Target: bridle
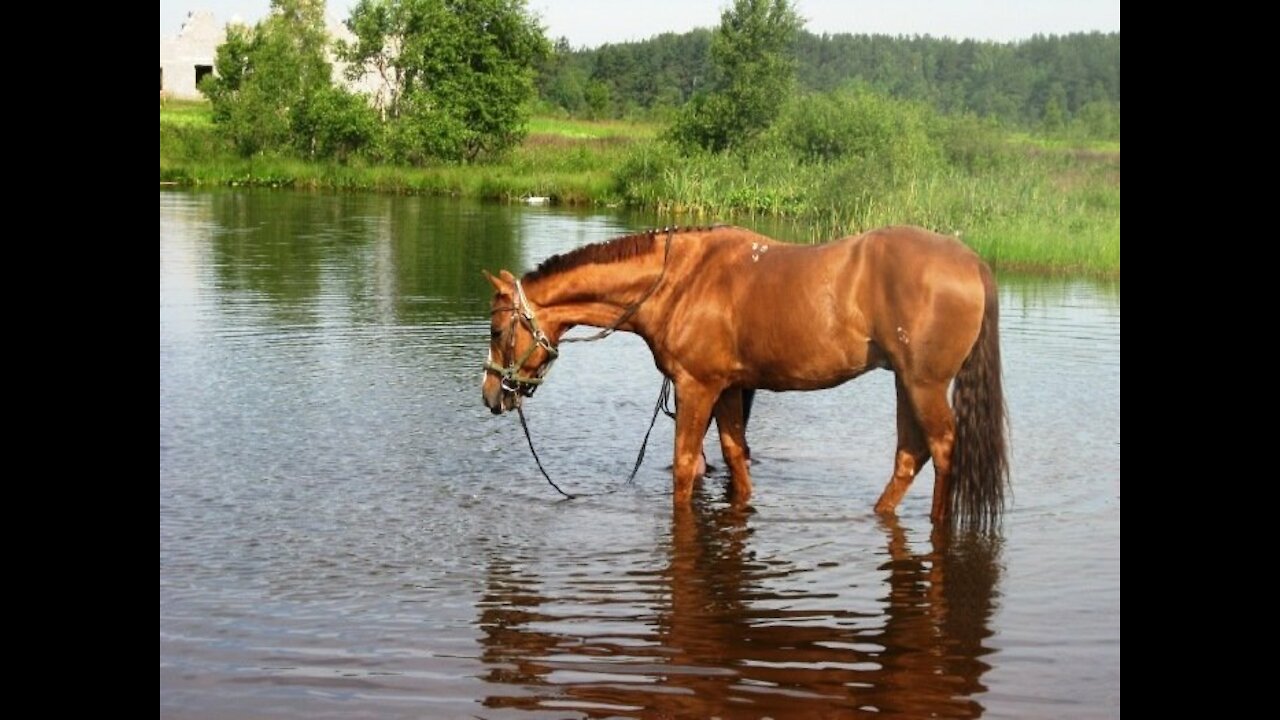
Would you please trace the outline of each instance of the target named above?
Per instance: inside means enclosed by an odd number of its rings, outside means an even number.
[[[558,357],[559,351],[539,325],[535,314],[524,293],[521,281],[517,280],[515,284],[516,291],[512,306],[494,309],[491,313],[507,311],[511,313],[509,357],[515,358],[516,326],[522,322],[526,325],[534,341],[522,355],[505,366],[494,363],[491,350],[485,365],[486,370],[496,373],[499,377],[503,390],[514,393],[518,396],[531,397],[544,380],[550,367]],[[550,359],[537,370],[536,374],[530,375],[521,373],[523,366],[539,346],[546,351]]]

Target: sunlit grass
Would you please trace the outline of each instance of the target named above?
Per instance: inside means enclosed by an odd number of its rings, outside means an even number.
[[[160,125],[181,126],[212,127],[212,116],[210,104],[206,101],[196,101],[174,100],[170,99],[162,102],[160,109]]]
[[[1074,137],[1067,135],[1050,136],[1033,134],[1025,132],[1011,132],[1006,136],[1011,145],[1058,151],[1072,151],[1116,155],[1120,154],[1121,145],[1119,140],[1104,140],[1088,138]]]
[[[528,130],[531,136],[542,135],[553,135],[576,139],[601,139],[605,138],[648,139],[655,137],[661,129],[657,124],[614,120],[594,121],[545,117],[534,117],[529,121]]]

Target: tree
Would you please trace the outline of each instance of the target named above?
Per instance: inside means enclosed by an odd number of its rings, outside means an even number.
[[[339,57],[351,63],[344,72],[348,80],[358,81],[370,74],[375,74],[375,88],[370,99],[382,118],[386,119],[387,108],[394,105],[401,85],[399,70],[395,63],[400,50],[397,36],[393,34],[392,7],[390,3],[360,0],[345,24],[355,37],[354,43],[340,40],[336,47]]]
[[[346,23],[357,40],[340,48],[340,57],[354,65],[349,74],[355,79],[373,71],[386,90],[381,109],[388,124],[388,147],[393,159],[416,163],[432,158],[470,160],[482,153],[499,153],[523,140],[527,118],[526,102],[534,96],[533,65],[551,50],[542,30],[526,10],[525,0],[361,0]]]
[[[270,16],[252,28],[239,25],[228,26],[226,41],[216,50],[215,73],[202,80],[201,89],[211,102],[215,121],[240,152],[247,155],[263,151],[294,151],[311,156],[345,154],[368,140],[373,126],[359,115],[357,99],[332,84],[332,68],[325,55],[328,40],[324,25],[324,0],[272,0]],[[336,124],[320,116],[327,112],[340,112],[344,117]],[[328,130],[336,130],[342,138],[326,137]]]
[[[588,116],[592,119],[600,119],[606,116],[611,101],[609,85],[595,80],[588,82],[584,90],[584,101],[588,109]]]
[[[746,142],[768,128],[779,115],[784,99],[789,95],[795,76],[795,43],[803,22],[788,0],[735,0],[734,5],[722,14],[721,23],[712,38],[710,50],[714,71],[710,92],[695,95],[678,117],[669,135],[682,145],[720,151]]]
[[[1059,131],[1066,125],[1066,117],[1065,108],[1067,107],[1066,92],[1061,82],[1054,82],[1051,86],[1042,117],[1042,129],[1050,132]]]

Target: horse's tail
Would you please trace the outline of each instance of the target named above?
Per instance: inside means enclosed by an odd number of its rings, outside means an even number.
[[[981,265],[981,275],[985,292],[985,308],[981,328],[976,342],[954,381],[953,402],[956,421],[956,430],[949,485],[950,517],[958,524],[982,530],[993,528],[998,524],[1003,510],[1005,490],[1009,480],[1006,405],[1003,393],[998,324],[999,318],[997,287],[992,273],[986,264]]]

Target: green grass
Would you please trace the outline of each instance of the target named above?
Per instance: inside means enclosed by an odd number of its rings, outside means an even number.
[[[624,121],[593,121],[544,117],[534,117],[529,121],[528,129],[531,136],[552,135],[573,139],[589,139],[594,140],[612,138],[632,140],[651,139],[656,136],[660,128],[656,124]]]
[[[160,119],[161,125],[180,126],[191,126],[211,128],[213,124],[209,103],[202,101],[171,100],[163,101],[160,108]]]
[[[1016,151],[997,167],[972,171],[941,165],[887,172],[877,163],[854,160],[829,164],[806,164],[784,154],[756,154],[745,160],[729,156],[681,157],[642,145],[621,170],[625,203],[689,217],[692,222],[709,222],[745,216],[792,219],[804,227],[788,234],[814,243],[891,224],[913,224],[960,236],[996,267],[1051,272],[1078,272],[1119,275],[1120,264],[1120,185],[1118,156]]]
[[[1120,166],[1118,145],[1073,143],[1021,135],[1001,135],[1003,145],[978,167],[961,168],[943,161],[899,168],[857,158],[826,164],[806,163],[777,148],[747,154],[684,157],[656,139],[659,125],[535,118],[525,143],[499,160],[472,164],[405,167],[365,163],[312,162],[286,157],[239,157],[218,138],[206,103],[170,102],[160,110],[160,181],[189,185],[263,186],[450,195],[512,201],[529,196],[549,196],[555,204],[629,206],[674,215],[681,224],[727,221],[750,225],[753,218],[785,219],[800,228],[790,236],[818,242],[888,224],[915,224],[959,236],[997,268],[1118,276],[1120,268]]]
[[[1053,136],[1035,135],[1023,132],[1011,132],[1006,136],[1011,145],[1047,151],[1060,151],[1117,155],[1120,154],[1120,140],[1107,140],[1073,137],[1066,135]]]

